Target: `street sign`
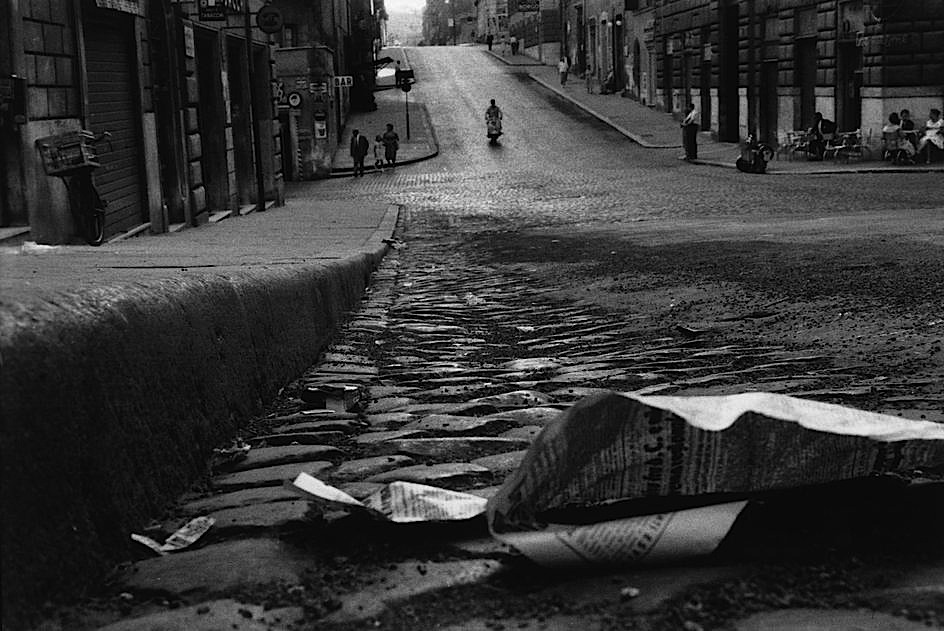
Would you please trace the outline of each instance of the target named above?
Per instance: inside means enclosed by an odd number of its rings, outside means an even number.
[[[283,26],[283,20],[282,15],[278,8],[271,5],[264,5],[256,14],[256,24],[265,34],[273,34],[279,32]]]
[[[198,6],[198,15],[200,21],[226,21],[226,7],[223,0],[200,0]]]
[[[409,82],[403,82],[400,87],[403,92],[407,92],[411,91],[411,86],[413,85]]]
[[[334,87],[353,87],[353,77],[348,75],[348,76],[341,75],[343,76],[334,76]]]
[[[302,99],[301,95],[297,92],[293,92],[288,95],[288,103],[290,107],[295,108],[299,108],[302,103]]]

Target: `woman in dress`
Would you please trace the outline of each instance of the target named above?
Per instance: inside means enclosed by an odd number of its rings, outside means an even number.
[[[925,123],[924,134],[919,140],[917,151],[920,153],[930,143],[939,150],[944,150],[944,122],[941,118],[941,111],[933,107],[929,113],[929,120]]]

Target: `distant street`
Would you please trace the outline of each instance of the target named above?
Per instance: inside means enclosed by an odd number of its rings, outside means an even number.
[[[861,385],[869,377],[943,376],[944,354],[939,353],[944,296],[944,185],[939,174],[846,174],[839,176],[747,176],[732,169],[689,165],[677,159],[680,150],[645,150],[529,80],[525,68],[510,68],[472,47],[409,48],[419,82],[410,96],[428,105],[441,147],[439,158],[371,179],[312,184],[327,194],[384,196],[407,209],[406,236],[414,253],[440,246],[471,264],[525,272],[532,286],[557,292],[564,301],[574,300],[611,310],[614,318],[629,318],[639,330],[660,336],[680,324],[707,331],[720,342],[734,340],[812,349],[830,356],[835,366],[859,366],[845,376],[845,383]],[[489,147],[484,136],[484,110],[491,97],[503,108],[506,134],[500,147]],[[886,408],[879,398],[855,398],[859,407]]]

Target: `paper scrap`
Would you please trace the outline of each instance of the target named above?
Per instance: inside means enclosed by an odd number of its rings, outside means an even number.
[[[300,473],[288,487],[304,497],[331,507],[352,512],[365,511],[376,517],[397,523],[466,520],[485,513],[486,499],[477,496],[420,484],[398,481],[386,485],[366,498],[362,502],[306,473]]]
[[[166,539],[163,545],[150,538],[136,533],[131,535],[131,539],[146,546],[161,555],[182,550],[190,546],[202,537],[215,523],[215,518],[202,516],[191,520]]]

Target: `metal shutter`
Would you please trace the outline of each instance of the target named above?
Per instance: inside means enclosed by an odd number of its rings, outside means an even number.
[[[85,22],[84,31],[88,94],[88,128],[96,133],[111,132],[111,148],[106,141],[100,145],[100,161],[103,167],[95,172],[96,183],[102,197],[108,201],[105,230],[106,236],[125,231],[145,221],[142,180],[142,141],[139,129],[136,65],[132,20],[126,16],[118,14],[110,19],[95,18]]]

